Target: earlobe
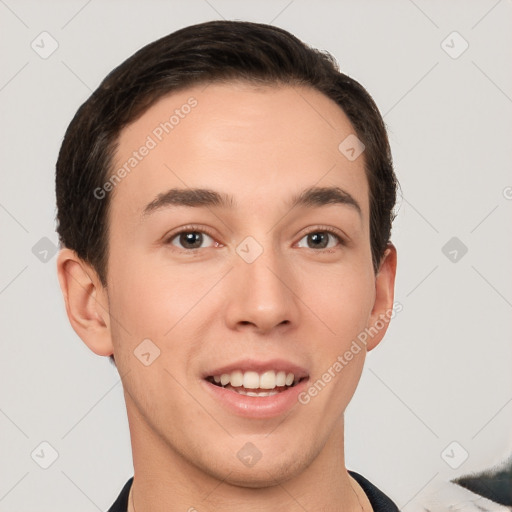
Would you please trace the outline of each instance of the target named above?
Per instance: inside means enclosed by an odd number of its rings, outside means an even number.
[[[94,269],[87,263],[78,257],[74,251],[64,247],[59,253],[57,260],[57,273],[66,308],[67,314],[72,327],[78,335],[93,352],[99,355],[108,356],[113,353],[113,347],[111,339],[110,320],[106,292]]]
[[[376,277],[375,286],[375,300],[368,327],[371,336],[368,336],[367,345],[367,350],[370,351],[379,344],[387,330],[393,310],[394,298],[394,290],[397,261],[397,251],[393,244],[389,242],[382,258],[379,271]]]

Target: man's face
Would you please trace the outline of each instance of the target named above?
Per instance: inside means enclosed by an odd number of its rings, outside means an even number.
[[[344,411],[355,390],[363,366],[365,350],[360,350],[306,405],[297,400],[350,348],[352,341],[384,311],[375,311],[376,281],[372,265],[369,231],[369,191],[362,156],[350,162],[337,146],[355,131],[341,109],[325,96],[309,88],[271,87],[256,88],[247,84],[212,84],[172,94],[161,100],[121,133],[114,170],[121,168],[138,151],[137,161],[113,191],[109,223],[108,299],[115,358],[123,383],[134,446],[157,464],[178,458],[185,464],[227,481],[252,486],[264,485],[299,473],[340,440]],[[324,202],[326,197],[292,206],[292,201],[313,187],[338,189],[338,198]],[[208,189],[233,200],[225,204],[211,202],[212,194],[184,198],[166,193],[173,189],[190,193],[194,189]],[[178,109],[171,128],[161,128]],[[138,149],[144,145],[150,148],[144,157]],[[270,393],[253,397],[244,393]]]

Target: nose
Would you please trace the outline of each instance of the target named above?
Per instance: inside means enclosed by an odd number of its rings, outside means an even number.
[[[280,330],[292,328],[298,324],[299,310],[299,300],[297,286],[292,267],[286,264],[283,257],[279,255],[269,247],[265,247],[262,253],[253,261],[245,259],[242,252],[235,255],[234,268],[231,272],[227,291],[229,298],[225,311],[226,322],[230,328],[235,330],[248,329],[260,334],[270,333],[274,329]]]

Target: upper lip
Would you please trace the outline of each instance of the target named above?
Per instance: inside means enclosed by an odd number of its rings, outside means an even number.
[[[203,374],[203,378],[232,373],[234,371],[239,370],[243,372],[252,371],[259,373],[271,370],[278,371],[283,371],[287,373],[293,373],[296,379],[304,378],[310,376],[306,369],[298,365],[282,359],[275,359],[264,361],[252,359],[245,359],[220,367],[215,368],[207,371]]]

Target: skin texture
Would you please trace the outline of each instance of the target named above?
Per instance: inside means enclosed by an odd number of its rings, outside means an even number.
[[[242,417],[228,410],[204,391],[203,372],[244,359],[285,359],[306,369],[313,383],[347,350],[357,335],[392,308],[397,251],[390,243],[377,276],[373,272],[369,236],[369,191],[364,169],[364,155],[351,162],[338,150],[339,143],[355,131],[340,107],[322,94],[309,88],[232,83],[193,87],[165,97],[121,133],[115,169],[123,165],[161,122],[193,96],[198,103],[111,192],[108,278],[105,290],[91,267],[66,248],[59,253],[58,273],[71,325],[91,350],[104,357],[114,353],[123,384],[133,450],[135,478],[132,490],[136,512],[195,509],[199,511],[304,510],[372,510],[365,494],[345,470],[343,439],[343,415],[359,381],[366,353],[378,344],[386,331],[385,327],[306,405],[297,403],[284,414],[267,419]],[[144,207],[169,188],[208,188],[235,196],[236,207],[166,207],[143,217]],[[343,204],[289,208],[290,197],[311,186],[343,188],[359,203],[362,212]],[[191,250],[172,235],[193,223],[192,231],[208,230],[200,248]],[[250,265],[240,257],[235,248],[249,235],[263,247],[263,253]],[[160,356],[149,366],[144,366],[133,352],[148,337],[160,350]],[[344,242],[332,237],[326,250],[308,244],[307,233],[325,232],[325,228],[337,230]],[[241,463],[236,454],[248,441],[254,444],[263,456],[252,468]]]

